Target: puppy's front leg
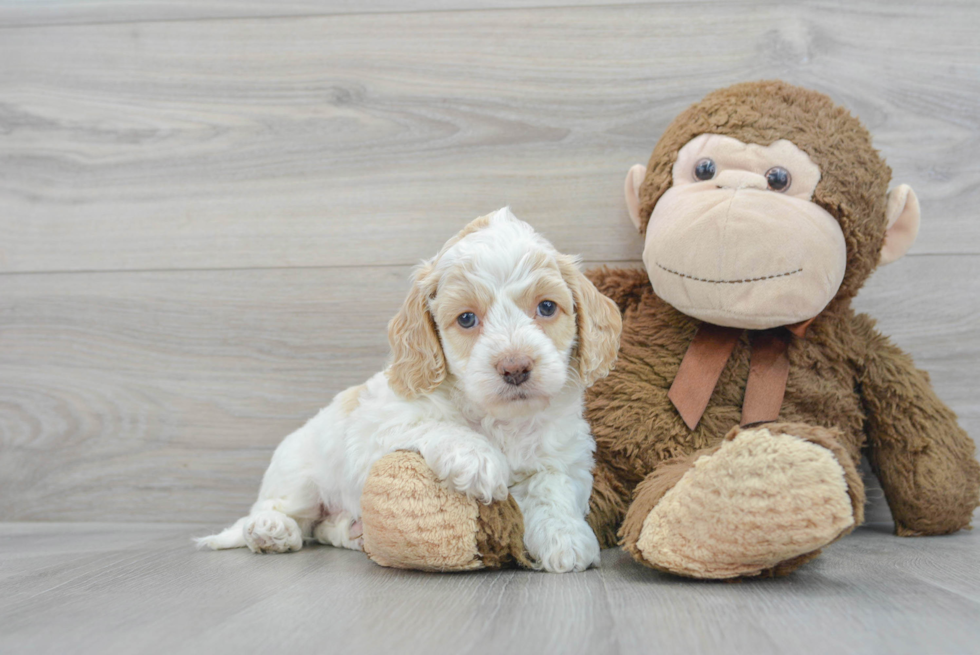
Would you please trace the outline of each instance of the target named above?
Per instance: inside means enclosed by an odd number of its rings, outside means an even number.
[[[462,493],[487,505],[495,500],[506,500],[508,496],[509,468],[506,458],[480,434],[464,426],[442,421],[430,421],[411,428],[411,448],[417,450],[435,474],[452,490]]]
[[[591,474],[586,469],[567,472],[546,470],[538,472],[511,489],[524,515],[525,529],[524,542],[528,552],[538,568],[551,572],[583,571],[591,566],[600,564],[600,548],[597,538],[585,519],[592,482]]]

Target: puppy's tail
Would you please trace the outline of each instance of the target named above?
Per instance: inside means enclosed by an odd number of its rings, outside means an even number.
[[[213,535],[193,539],[198,549],[210,549],[215,550],[245,547],[246,543],[244,536],[243,528],[244,524],[248,517],[243,517],[234,524],[221,532]]]

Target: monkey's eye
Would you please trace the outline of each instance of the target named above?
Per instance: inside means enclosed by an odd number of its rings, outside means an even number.
[[[694,170],[694,177],[700,181],[705,181],[713,179],[716,173],[716,167],[714,161],[709,158],[701,158],[696,164]]]
[[[543,300],[537,307],[537,312],[539,316],[546,317],[550,317],[554,315],[557,309],[557,305],[555,302],[548,300]]]
[[[791,175],[785,168],[777,166],[769,169],[766,173],[766,178],[770,189],[778,192],[782,192],[789,188],[791,184]]]
[[[457,317],[457,322],[462,328],[467,329],[475,327],[479,322],[475,313],[471,312],[464,312]]]

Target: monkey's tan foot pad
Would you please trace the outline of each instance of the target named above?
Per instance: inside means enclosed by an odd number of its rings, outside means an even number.
[[[460,571],[518,566],[531,567],[523,547],[523,517],[513,497],[487,505],[444,488],[418,453],[396,452],[386,456],[373,465],[362,494],[363,549],[373,561],[383,566],[430,571]]]
[[[664,494],[644,520],[637,542],[630,550],[652,567],[690,577],[712,579],[786,574],[819,554],[819,549],[841,536],[861,520],[858,501],[851,498],[861,496],[860,481],[847,455],[843,465],[830,449],[814,442],[829,441],[835,451],[839,450],[829,431],[804,425],[774,424],[748,429],[733,429],[715,452],[699,457],[675,485]],[[849,481],[858,487],[849,494]]]

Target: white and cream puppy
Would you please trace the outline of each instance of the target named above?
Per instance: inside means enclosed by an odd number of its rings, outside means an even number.
[[[417,451],[447,487],[486,503],[513,495],[524,514],[526,550],[538,567],[551,572],[579,571],[599,562],[599,543],[586,521],[592,484],[594,441],[582,413],[585,387],[608,373],[617,355],[621,323],[619,309],[582,275],[575,258],[558,253],[550,243],[505,208],[471,222],[434,257],[418,266],[407,300],[388,326],[392,357],[389,367],[360,386],[339,393],[330,405],[277,446],[250,514],[219,534],[196,540],[200,546],[218,549],[248,546],[253,552],[283,552],[301,549],[305,539],[360,550],[361,493],[372,465],[385,454],[400,450]]]

